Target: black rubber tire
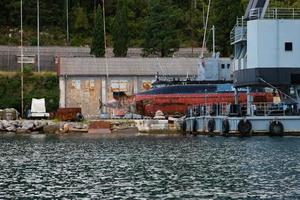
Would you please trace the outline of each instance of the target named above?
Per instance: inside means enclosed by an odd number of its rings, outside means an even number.
[[[250,121],[246,119],[247,120],[243,120],[243,119],[239,121],[238,126],[238,130],[240,134],[246,136],[244,135],[249,135],[251,133],[252,129],[252,125]]]
[[[269,128],[269,132],[271,136],[283,136],[284,134],[284,128],[283,124],[279,121],[274,121],[270,123]]]
[[[207,124],[207,129],[209,133],[213,133],[215,129],[215,120],[213,119],[209,119],[208,123]]]
[[[75,120],[75,121],[80,122],[84,120],[84,118],[82,114],[80,113],[76,113]]]
[[[186,133],[187,125],[185,120],[184,119],[182,126],[182,130],[184,134]]]
[[[224,119],[222,122],[222,133],[225,134],[229,134],[230,128],[229,122],[228,119]]]
[[[198,120],[194,119],[193,124],[193,128],[192,132],[195,133],[197,133],[197,121]]]

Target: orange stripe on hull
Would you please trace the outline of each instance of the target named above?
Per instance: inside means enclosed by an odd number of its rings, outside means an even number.
[[[136,95],[135,100],[137,111],[137,113],[147,116],[153,117],[158,109],[159,110],[166,114],[171,115],[179,114],[184,115],[184,114],[189,106],[192,106],[208,104],[229,103],[234,104],[234,97],[233,93],[210,93],[208,94],[170,94],[148,95]],[[250,93],[253,98],[254,102],[273,102],[273,95],[270,93]],[[247,103],[247,97],[245,93],[239,93],[239,103]]]

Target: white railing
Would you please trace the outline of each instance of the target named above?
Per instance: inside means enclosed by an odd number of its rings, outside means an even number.
[[[249,19],[261,19],[259,18],[267,19],[300,19],[300,8],[268,8],[264,14],[264,16],[262,16],[262,9],[258,8],[250,10]],[[230,36],[230,40],[231,44],[233,44],[238,42],[247,40],[247,21],[242,17],[238,18],[234,27],[231,31]]]
[[[265,14],[264,18],[267,19],[300,19],[300,9],[298,8],[268,8]]]
[[[245,116],[249,114],[249,112],[251,116],[280,116],[293,115],[297,115],[299,114],[295,106],[291,105],[282,104],[282,103],[278,104],[270,103],[262,102],[264,103],[254,103],[248,108],[246,103],[239,104],[238,107],[232,107],[232,104],[226,103],[212,104],[208,104],[189,107],[187,113],[187,117],[206,116],[212,115],[215,116]]]
[[[252,19],[259,19],[260,18],[262,13],[262,9],[260,8],[254,8],[256,9],[251,9],[250,11],[249,18]]]
[[[230,36],[230,40],[231,44],[247,39],[247,22],[242,16],[241,18],[237,18],[236,24],[232,30],[231,31]]]

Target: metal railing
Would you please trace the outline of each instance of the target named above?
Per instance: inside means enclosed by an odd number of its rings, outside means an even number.
[[[237,18],[236,24],[232,30],[231,31],[230,36],[230,40],[231,44],[247,39],[247,22],[242,16],[241,18]]]
[[[260,18],[262,13],[262,9],[260,8],[254,8],[256,9],[251,9],[250,11],[249,18],[252,19],[256,19]]]
[[[187,117],[208,116],[264,116],[291,116],[298,115],[300,114],[295,105],[287,105],[282,103],[276,104],[272,103],[268,103],[262,102],[264,103],[254,103],[247,107],[247,103],[244,103],[236,105],[231,104],[227,103],[212,104],[208,104],[188,107],[187,114],[186,112]]]
[[[300,8],[268,8],[265,13],[263,17],[262,17],[262,9],[258,8],[250,10],[249,19],[261,19],[259,18],[266,19],[300,19]],[[231,31],[230,36],[230,40],[231,44],[233,44],[242,41],[246,41],[247,39],[247,20],[243,17],[239,18],[238,17],[234,27]]]
[[[300,19],[300,9],[298,8],[268,8],[265,14],[264,18],[267,19]]]

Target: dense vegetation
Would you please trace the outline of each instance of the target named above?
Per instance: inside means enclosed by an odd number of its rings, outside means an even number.
[[[46,108],[47,112],[51,112],[56,111],[59,105],[59,96],[58,77],[54,74],[47,73],[39,74],[33,74],[29,71],[24,73],[24,109],[30,109],[31,103],[32,98],[45,98],[46,102]],[[0,97],[1,95],[0,102],[0,108],[16,108],[20,113],[21,107],[21,90],[20,73],[15,73],[13,74],[0,74]]]
[[[126,0],[126,7],[125,11],[118,2],[118,0],[105,0],[105,6],[107,37],[107,42],[108,46],[113,46],[117,43],[121,42],[130,47],[147,47],[144,55],[151,54],[155,54],[163,56],[168,56],[179,47],[201,46],[201,42],[203,35],[203,15],[207,10],[207,6],[208,0]],[[91,45],[97,6],[102,4],[102,0],[91,0],[87,1],[79,0],[49,0],[40,2],[41,45],[60,45],[87,46]],[[209,24],[216,26],[217,34],[217,50],[220,50],[224,56],[230,55],[231,49],[229,45],[229,33],[235,22],[235,18],[242,15],[247,4],[248,0],[212,0],[212,6]],[[0,44],[9,45],[19,45],[20,9],[20,0],[1,0],[0,5],[1,9],[0,14]],[[24,36],[26,45],[36,45],[37,41],[36,36],[36,0],[23,0],[24,22]],[[284,7],[295,6],[300,6],[300,0],[271,0],[271,4]],[[68,1],[69,19],[70,41],[66,41],[66,7]],[[116,51],[118,55],[123,56],[127,52],[122,48]],[[125,34],[123,38],[114,36],[116,32]],[[153,36],[160,37],[160,40],[151,40]],[[119,25],[125,20],[127,24],[124,27]],[[152,46],[157,43],[160,44],[159,48]],[[127,19],[122,18],[126,13]],[[154,34],[159,29],[158,35]],[[117,31],[116,27],[121,27]],[[171,44],[172,48],[168,49]]]

